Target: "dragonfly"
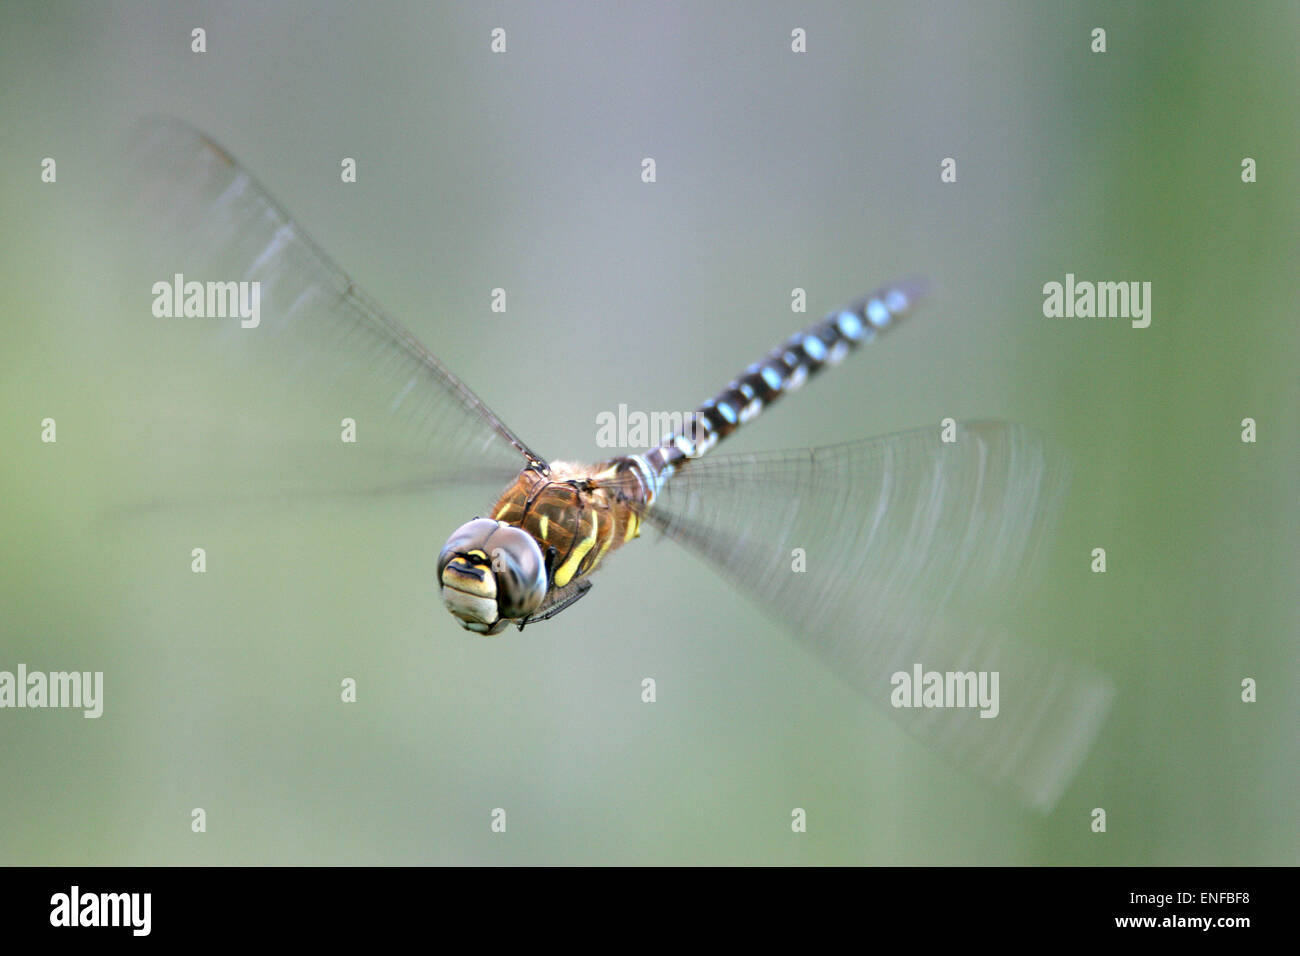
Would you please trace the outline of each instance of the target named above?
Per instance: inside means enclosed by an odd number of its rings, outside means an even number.
[[[482,636],[570,616],[610,557],[651,530],[693,552],[893,720],[940,754],[1038,811],[1049,810],[1081,767],[1114,695],[1109,680],[1090,667],[1020,638],[994,612],[1031,572],[1063,498],[1068,470],[1050,443],[1032,428],[1009,422],[969,421],[852,440],[828,447],[727,455],[713,449],[782,398],[905,323],[924,293],[921,282],[893,283],[835,310],[758,358],[653,447],[592,464],[549,459],[534,451],[421,341],[362,292],[246,170],[209,137],[176,119],[148,120],[136,138],[137,176],[146,215],[177,273],[260,283],[261,319],[257,329],[233,329],[227,336],[266,345],[279,368],[299,368],[350,400],[368,400],[391,446],[409,450],[417,487],[442,488],[495,482],[500,491],[447,537],[432,575],[441,601],[457,625]],[[951,674],[997,674],[997,714],[961,706],[911,706],[898,699],[899,677],[923,670]]]

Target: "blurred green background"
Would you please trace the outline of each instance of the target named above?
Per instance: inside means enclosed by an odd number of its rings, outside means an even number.
[[[104,670],[105,713],[0,710],[0,862],[12,864],[461,863],[864,863],[1293,864],[1297,862],[1298,361],[1296,4],[555,4],[5,4],[0,14],[0,668]],[[143,288],[128,281],[130,245],[94,220],[136,118],[161,111],[209,131],[247,165],[348,272],[476,389],[528,441],[550,457],[593,458],[596,413],[614,408],[688,409],[802,322],[894,276],[928,275],[935,291],[915,322],[736,436],[729,451],[822,444],[955,418],[1002,417],[1043,428],[1073,455],[1073,491],[1024,632],[1110,674],[1120,696],[1083,771],[1052,814],[1037,818],[931,756],[866,705],[716,577],[671,544],[634,546],[612,561],[582,605],[546,626],[488,641],[467,636],[443,612],[434,587],[436,551],[466,510],[422,499],[212,512],[121,510],[169,485],[164,448],[140,458],[130,437],[145,418],[167,415],[201,444],[207,429],[241,428],[159,345]],[[1153,282],[1153,323],[1043,318],[1041,287],[1065,276]],[[209,548],[211,571],[188,571],[196,536]],[[338,158],[359,158],[360,182],[341,187]],[[790,315],[789,290],[807,288],[810,316]],[[489,55],[489,30],[507,29],[509,53]],[[1089,550],[1107,547],[1109,573],[1089,573]],[[342,677],[358,679],[359,703],[338,703]],[[487,310],[494,286],[510,290],[506,315]],[[640,703],[641,677],[658,679],[659,703]],[[641,157],[657,158],[658,183],[639,182]],[[509,810],[508,833],[489,832],[491,808]],[[1259,680],[1259,703],[1239,702],[1244,676]],[[808,810],[809,832],[790,833],[791,807]],[[189,52],[192,27],[207,28],[208,53]],[[792,28],[807,29],[808,54],[789,53]],[[208,833],[190,833],[190,808],[206,808]],[[939,161],[957,159],[958,183],[940,184]],[[1240,419],[1257,419],[1259,443],[1240,442]],[[1107,809],[1108,833],[1089,832],[1091,808]],[[58,444],[38,441],[45,416],[58,420]],[[1108,53],[1088,51],[1094,26],[1107,29]],[[58,160],[57,185],[38,179],[45,156]],[[1259,182],[1240,182],[1244,156],[1258,160]]]

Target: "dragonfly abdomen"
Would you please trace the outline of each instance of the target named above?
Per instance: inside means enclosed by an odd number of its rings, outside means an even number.
[[[681,461],[700,457],[787,392],[793,391],[826,367],[839,363],[853,348],[873,340],[910,312],[922,292],[921,283],[900,283],[884,287],[836,311],[793,336],[746,369],[715,396],[702,404],[683,433],[674,433],[641,457],[653,476],[655,486],[667,478]]]

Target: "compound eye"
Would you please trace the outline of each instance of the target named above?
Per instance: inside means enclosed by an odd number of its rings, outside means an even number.
[[[486,552],[485,546],[488,539],[498,527],[498,523],[492,519],[478,518],[459,526],[447,541],[440,553],[437,570],[440,580],[449,562],[458,555],[466,555],[476,551]]]
[[[499,525],[487,540],[485,549],[496,581],[498,610],[502,618],[517,619],[526,617],[539,607],[547,591],[547,583],[541,550],[534,538],[520,529],[506,525]]]

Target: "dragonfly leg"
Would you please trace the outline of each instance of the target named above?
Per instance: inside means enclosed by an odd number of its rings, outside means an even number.
[[[521,620],[517,625],[521,632],[527,624],[546,620],[558,614],[578,601],[590,591],[593,582],[584,579],[573,583],[557,592],[552,603],[543,606],[542,612]]]

